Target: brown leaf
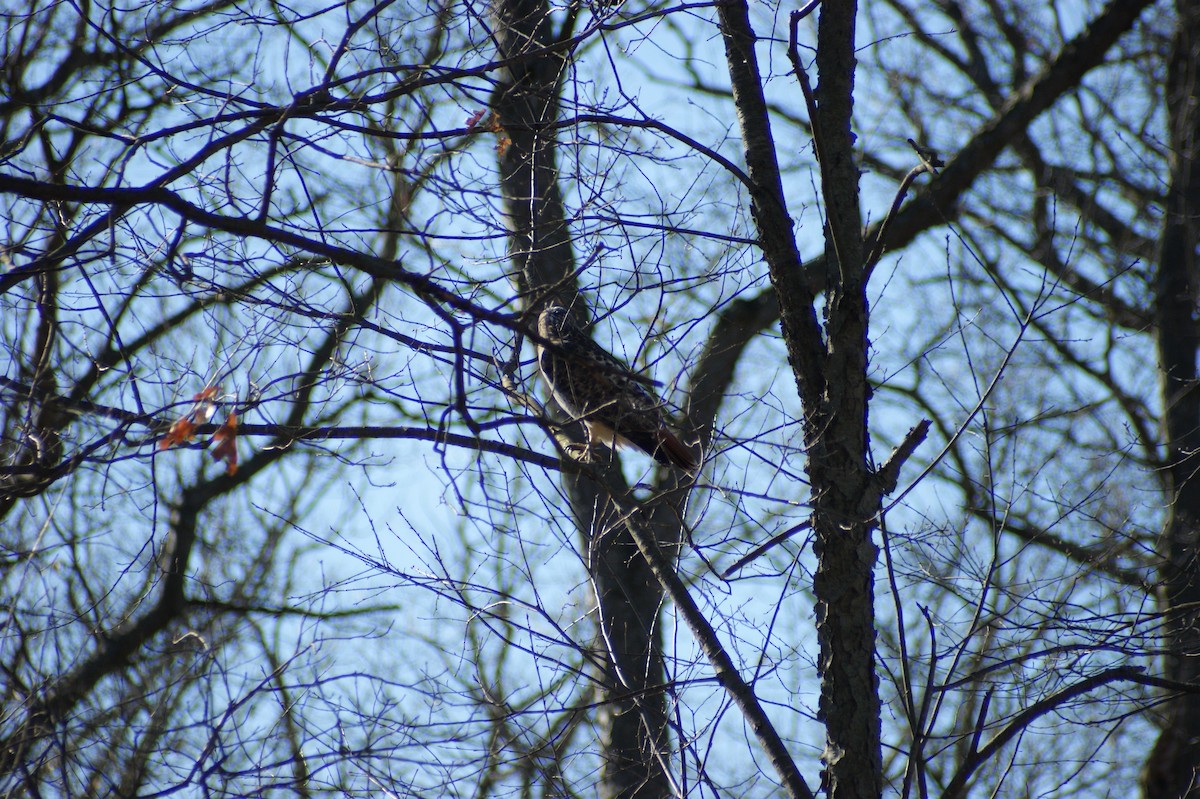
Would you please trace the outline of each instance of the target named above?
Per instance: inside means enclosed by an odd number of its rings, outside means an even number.
[[[158,449],[165,450],[173,446],[177,446],[187,442],[193,438],[196,425],[191,419],[190,413],[174,422],[166,435],[158,442]]]
[[[475,112],[469,117],[465,121],[466,128],[469,129],[474,128],[477,123],[483,118],[486,112],[485,109],[480,109]]]
[[[210,453],[214,461],[225,461],[227,474],[232,475],[236,473],[238,466],[238,459],[236,441],[238,420],[236,413],[231,412],[224,423],[215,432],[212,440],[217,444]]]
[[[193,405],[188,412],[174,422],[167,433],[158,443],[158,449],[163,450],[189,442],[194,437],[197,426],[206,423],[213,415],[216,407],[213,401],[220,391],[220,385],[208,387],[193,397]]]

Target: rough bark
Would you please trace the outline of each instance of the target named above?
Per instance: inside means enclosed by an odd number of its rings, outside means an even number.
[[[875,644],[872,578],[877,553],[872,537],[881,491],[867,459],[867,314],[863,241],[851,123],[853,102],[855,5],[823,4],[818,29],[817,65],[819,76],[812,121],[821,163],[822,191],[826,213],[826,318],[823,332],[817,320],[813,292],[804,281],[778,168],[746,4],[730,3],[719,7],[734,100],[737,107],[759,238],[781,312],[782,331],[804,409],[804,443],[808,456],[818,566],[814,579],[817,608],[821,682],[820,714],[826,725],[825,787],[830,797],[877,797],[882,789],[878,682],[874,668]]]
[[[872,538],[881,495],[875,486],[868,451],[867,315],[865,258],[851,117],[853,104],[855,4],[823,4],[820,15],[816,64],[818,73],[814,127],[821,139],[823,190],[826,213],[826,257],[834,268],[826,269],[831,282],[827,290],[825,375],[823,396],[806,398],[810,421],[805,430],[813,495],[814,548],[818,561],[814,580],[820,653],[821,693],[819,711],[826,725],[825,782],[829,797],[877,797],[882,792],[882,761],[880,747],[880,701],[875,667],[874,572],[877,550]]]
[[[822,338],[814,306],[814,297],[805,279],[783,188],[761,75],[754,47],[757,40],[749,20],[748,5],[744,2],[728,2],[717,6],[730,76],[732,96],[738,118],[751,189],[751,208],[758,231],[759,244],[768,267],[789,358],[801,395],[822,390],[821,360]]]
[[[824,202],[826,206],[826,257],[836,267],[828,272],[824,396],[807,398],[816,423],[805,429],[814,499],[814,528],[817,569],[811,584],[817,599],[817,636],[821,643],[821,715],[826,725],[826,784],[829,797],[878,797],[883,790],[883,764],[880,749],[880,695],[875,667],[875,609],[874,600],[876,548],[873,538],[879,498],[869,464],[866,367],[866,296],[862,218],[858,201],[858,164],[854,160],[851,124],[854,83],[854,4],[823,4],[817,30],[816,130],[820,130]]]
[[[507,62],[492,98],[492,107],[509,142],[499,145],[500,175],[507,216],[510,254],[518,270],[515,277],[518,289],[531,303],[546,299],[546,293],[566,304],[576,299],[577,286],[573,277],[574,258],[558,180],[557,155],[553,127],[558,115],[560,86],[567,63],[562,53],[548,49],[554,40],[549,5],[541,0],[497,0],[494,6],[496,44],[500,58]]]
[[[1161,602],[1168,621],[1164,671],[1167,678],[1184,683],[1196,683],[1200,677],[1200,524],[1200,387],[1197,382],[1197,358],[1200,348],[1195,312],[1198,286],[1197,247],[1200,243],[1200,1],[1178,0],[1177,7],[1179,19],[1168,76],[1166,95],[1171,143],[1171,169],[1155,291],[1155,300],[1167,460],[1164,476],[1168,499],[1167,516],[1161,542]],[[1200,797],[1200,694],[1188,693],[1170,700],[1163,730],[1147,762],[1142,785],[1146,798]]]

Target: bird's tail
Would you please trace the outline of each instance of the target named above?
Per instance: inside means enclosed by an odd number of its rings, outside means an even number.
[[[659,430],[656,437],[657,445],[652,453],[653,457],[661,463],[668,465],[673,465],[688,471],[695,471],[699,464],[693,452],[684,444],[669,430],[664,427]]]

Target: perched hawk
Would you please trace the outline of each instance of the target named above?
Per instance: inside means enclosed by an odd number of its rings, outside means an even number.
[[[595,343],[574,325],[566,308],[556,305],[544,309],[538,320],[538,335],[552,346],[537,345],[537,356],[540,369],[557,402],[565,411],[584,423],[588,436],[589,448],[598,440],[613,450],[618,445],[632,446],[650,455],[661,463],[693,471],[698,466],[694,455],[665,425],[662,401],[630,375],[627,367]]]

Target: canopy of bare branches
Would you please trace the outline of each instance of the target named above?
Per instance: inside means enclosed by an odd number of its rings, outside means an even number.
[[[36,0],[0,21],[0,796],[357,796],[705,799],[1133,795],[1200,798],[1200,328],[1200,0],[881,0],[877,2],[409,1]],[[622,424],[599,403],[560,406],[537,370],[538,347],[569,373],[573,351],[538,334],[538,313],[552,303],[612,358],[589,364],[595,397],[609,384],[634,387],[650,440],[681,439],[673,459],[603,446],[595,430]]]

